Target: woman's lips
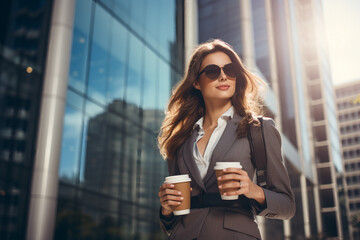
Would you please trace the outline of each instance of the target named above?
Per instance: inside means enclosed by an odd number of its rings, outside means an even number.
[[[226,90],[231,86],[227,85],[222,85],[215,87],[220,90]]]

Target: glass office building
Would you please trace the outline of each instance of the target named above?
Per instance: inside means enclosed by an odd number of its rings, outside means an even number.
[[[158,188],[167,172],[166,164],[159,154],[156,144],[156,139],[172,86],[182,77],[185,59],[183,50],[211,38],[221,38],[231,44],[250,68],[269,83],[270,89],[266,99],[266,115],[274,117],[282,134],[284,158],[291,180],[297,203],[297,214],[291,221],[258,220],[264,239],[298,239],[341,236],[341,226],[336,188],[336,174],[342,172],[331,81],[325,51],[312,36],[321,39],[321,1],[292,0],[223,1],[207,0],[78,0],[74,1],[54,0],[6,0],[0,2],[0,68],[0,239],[86,239],[166,239],[165,234],[160,230],[158,218],[159,210]],[[50,44],[53,32],[60,29],[68,30],[69,45],[54,46]],[[68,48],[69,55],[66,59],[60,54],[46,57],[50,50]],[[49,108],[48,115],[42,110],[55,99],[61,102],[65,113],[59,108]],[[56,92],[61,84],[52,87],[53,92],[46,92],[48,86],[58,80],[64,83],[63,95]],[[53,140],[51,131],[45,136],[40,130],[52,128],[58,140]],[[47,77],[54,70],[49,60],[61,66],[52,77]],[[43,186],[51,186],[54,195],[43,194]],[[185,26],[184,16],[199,16]],[[53,19],[62,16],[69,22],[57,22]],[[42,161],[41,151],[47,153],[48,161]],[[188,43],[197,35],[198,41]],[[47,171],[48,165],[52,165],[52,171]],[[36,237],[43,233],[48,237]],[[46,145],[53,141],[59,144]],[[192,36],[194,28],[197,33]]]
[[[206,1],[198,0],[198,9],[201,9],[198,13],[199,30],[198,37],[199,42],[204,42],[212,38],[219,38],[232,45],[235,51],[241,56],[242,52],[241,33],[241,29],[239,26],[240,21],[241,21],[239,12],[240,6],[240,1],[229,1],[225,4],[221,1]],[[234,36],[239,36],[235,38]]]
[[[298,0],[294,6],[300,40],[300,49],[303,62],[304,72],[304,77],[308,94],[308,102],[310,118],[312,126],[312,141],[316,167],[316,173],[319,186],[319,195],[321,206],[321,218],[325,237],[342,237],[347,235],[343,233],[341,217],[341,212],[338,188],[337,176],[343,174],[341,159],[340,143],[336,116],[335,93],[332,85],[331,74],[327,53],[327,46],[324,33],[322,5],[321,1],[302,1]]]
[[[360,84],[360,80],[354,81],[336,86],[335,90],[336,92],[337,112],[339,123],[339,130],[341,134],[344,174],[343,178],[344,186],[344,194],[342,197],[342,201],[346,212],[345,219],[348,223],[349,233],[350,233],[348,239],[352,240],[360,238],[359,224],[360,208],[360,160]]]
[[[158,189],[167,173],[167,167],[158,151],[156,143],[157,134],[163,118],[164,108],[170,95],[172,85],[179,80],[183,70],[183,35],[182,22],[183,10],[181,1],[170,1],[160,0],[155,2],[143,1],[100,1],[78,0],[76,5],[69,77],[60,164],[60,183],[56,222],[55,239],[163,239],[158,220],[159,203],[157,195]]]
[[[255,1],[247,0],[222,2],[207,0],[198,0],[199,43],[211,38],[220,38],[229,42],[240,55],[246,66],[252,70],[259,71],[258,75],[268,82],[270,87],[270,93],[274,94],[275,107],[268,107],[274,104],[266,99],[267,108],[266,115],[275,118],[278,128],[282,134],[284,158],[291,181],[296,200],[296,215],[290,221],[264,220],[259,219],[262,236],[266,239],[307,239],[315,237],[343,237],[337,186],[337,175],[342,173],[339,140],[337,129],[334,95],[326,52],[326,42],[323,38],[322,11],[321,1],[315,0],[311,1],[297,0],[292,1],[282,0],[259,0]],[[231,27],[228,23],[232,19],[236,19],[231,22]]]
[[[39,110],[45,65],[46,51],[51,11],[51,1],[34,1],[14,0],[12,1],[1,1],[0,6],[0,130],[0,239],[7,240],[25,239],[30,188],[38,128]]]
[[[172,86],[182,77],[184,65],[184,29],[183,25],[184,3],[179,0],[126,0],[122,1],[102,0],[76,0],[75,5],[68,76],[64,116],[60,111],[54,115],[63,121],[61,149],[49,149],[53,153],[59,152],[58,178],[58,188],[54,220],[53,239],[166,239],[165,235],[160,228],[158,219],[160,206],[157,192],[167,173],[167,167],[157,148],[157,137]],[[18,0],[14,1],[2,1],[1,6],[0,64],[1,69],[0,102],[0,239],[25,239],[30,205],[31,179],[37,174],[33,173],[35,153],[43,146],[35,145],[39,128],[39,118],[42,88],[49,80],[44,77],[49,32],[57,25],[51,25],[51,18],[61,10],[54,7],[58,1]],[[43,232],[50,226],[35,226]]]

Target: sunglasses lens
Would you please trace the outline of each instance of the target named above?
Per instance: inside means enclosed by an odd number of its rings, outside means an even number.
[[[224,73],[229,77],[231,78],[235,78],[237,75],[237,70],[234,64],[230,63],[230,64],[225,65],[223,68]]]
[[[221,69],[220,68],[219,66],[214,65],[210,65],[206,67],[205,72],[206,76],[211,79],[217,79],[220,74]]]

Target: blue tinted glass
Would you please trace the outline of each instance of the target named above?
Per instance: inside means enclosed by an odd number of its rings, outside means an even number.
[[[290,50],[290,46],[287,38],[289,29],[286,24],[286,10],[282,2],[278,1],[274,1],[273,9],[274,23],[275,42],[278,72],[280,96],[280,103],[282,110],[281,109],[282,128],[283,132],[288,138],[295,147],[297,147],[297,141],[295,123],[294,116],[295,118],[294,105],[294,97],[292,93],[289,89],[293,89],[292,81],[288,79],[292,79],[291,72],[284,69],[291,69],[290,63],[291,63],[289,54]]]
[[[85,111],[86,115],[90,117],[91,118],[97,117],[97,116],[102,114],[105,111],[104,106],[99,105],[99,104],[94,102],[90,100],[86,100]]]
[[[156,135],[152,132],[146,131],[148,130],[143,130],[142,137],[142,144],[141,167],[141,175],[142,177],[140,187],[142,189],[144,189],[141,194],[141,200],[144,204],[151,205],[156,208],[158,204],[158,197],[157,197],[159,185],[163,182],[165,177],[168,173],[167,172],[167,164],[160,155],[156,147]],[[147,201],[148,199],[152,199],[152,202]],[[166,171],[163,170],[166,169]]]
[[[90,19],[91,15],[91,11],[92,1],[84,0],[76,0],[76,6],[74,23],[73,38],[71,54],[71,59],[69,75],[69,85],[81,92],[85,92],[86,65],[88,54],[88,50],[90,25],[91,21]]]
[[[74,44],[78,51],[73,53],[72,69],[83,68],[83,73],[71,71],[76,77],[81,75],[80,84],[71,81],[67,99],[68,108],[80,114],[80,127],[71,133],[76,137],[69,143],[76,147],[76,153],[61,159],[62,165],[66,166],[72,163],[68,176],[76,176],[71,184],[60,184],[59,193],[62,197],[72,189],[78,193],[78,199],[68,198],[64,201],[59,200],[58,216],[74,207],[79,208],[89,224],[89,239],[152,239],[155,235],[162,239],[154,217],[158,215],[159,200],[157,195],[158,189],[167,174],[167,165],[160,155],[156,145],[158,131],[164,115],[164,109],[169,98],[172,84],[179,79],[179,73],[174,70],[182,71],[183,63],[182,29],[176,29],[182,26],[182,6],[176,12],[174,0],[156,0],[152,1],[140,0],[77,0],[83,4],[93,5],[92,11],[88,8],[89,20],[76,21],[84,25],[76,28],[83,29],[86,24],[92,24],[92,29],[85,34],[89,39],[74,38]],[[80,221],[75,220],[74,224],[65,223],[67,231],[63,238],[59,235],[56,239],[72,238],[79,239],[83,237],[76,229],[82,231],[85,226],[75,227]],[[63,225],[58,223],[57,230],[61,231]],[[96,231],[104,226],[104,231]],[[89,79],[84,79],[87,72]],[[176,19],[181,21],[176,25]],[[80,66],[75,60],[79,60]],[[75,13],[82,15],[86,13]],[[73,92],[74,87],[77,91]]]
[[[85,183],[85,185],[91,188],[99,189],[101,186],[94,184],[88,184],[85,180],[90,178],[88,173],[86,177],[86,168],[93,167],[99,169],[102,162],[102,144],[105,144],[104,138],[106,137],[103,125],[104,123],[104,108],[96,104],[91,101],[87,100],[85,110],[84,126],[82,136],[83,136],[82,147],[80,174],[80,180]],[[98,181],[94,176],[90,174],[93,178],[92,177],[93,181]],[[92,173],[91,169],[89,173]],[[88,163],[91,162],[91,164]]]
[[[105,111],[93,117],[87,118],[86,133],[86,147],[84,147],[84,164],[82,165],[83,181],[85,186],[114,196],[121,196],[120,187],[121,182],[120,180],[122,173],[122,165],[123,149],[122,145],[123,139],[123,119],[119,116],[108,111]]]
[[[168,50],[171,49],[172,45],[175,41],[176,33],[176,28],[173,26],[176,26],[175,21],[176,21],[175,12],[175,1],[161,0],[159,5],[158,5],[160,18],[158,24],[157,28],[158,27],[160,31],[159,33],[161,37],[160,39],[159,37],[158,43],[155,47],[159,51],[161,55],[165,57],[166,59],[171,60],[171,51]]]
[[[109,67],[108,60],[109,62],[109,49],[111,42],[110,32],[111,28],[112,20],[108,14],[101,7],[97,5],[95,12],[95,20],[93,34],[93,39],[91,51],[91,58],[89,76],[88,91],[88,95],[93,99],[101,103],[105,104],[106,100],[107,82]]]
[[[71,107],[67,106],[65,112],[63,135],[61,154],[60,168],[59,172],[61,180],[66,181],[74,182],[75,184],[78,174],[78,168],[81,146],[81,140],[82,118],[82,112]]]
[[[78,94],[73,91],[69,89],[68,89],[66,98],[66,102],[67,106],[71,106],[72,108],[81,110],[83,108],[84,98]]]
[[[143,125],[148,131],[152,131],[153,133],[158,132],[159,128],[158,121],[157,121],[159,117],[160,111],[156,109],[144,109],[143,112]],[[156,136],[155,137],[156,139]]]
[[[153,152],[155,150],[153,146],[157,146],[155,141],[156,137],[154,133],[143,130],[142,132],[141,159],[140,164],[141,162],[140,168],[141,172],[139,176],[140,176],[140,186],[141,192],[139,198],[139,202],[143,204],[156,206],[153,203],[148,201],[149,199],[153,199],[152,194],[153,196],[154,184],[155,179],[153,175],[153,169],[155,168],[154,163],[154,156]]]
[[[86,151],[88,139],[89,139],[87,135],[88,133],[88,127],[89,117],[85,113],[84,120],[83,129],[82,133],[81,152],[80,160],[79,179],[81,184],[84,184],[85,180],[85,174],[86,156],[87,156]]]
[[[160,36],[159,34],[161,30],[157,23],[159,23],[161,18],[159,4],[160,4],[160,0],[155,0],[150,2],[152,2],[152,4],[147,4],[146,13],[145,17],[146,17],[145,23],[146,29],[145,35],[146,39],[146,42],[157,49],[158,43]]]
[[[144,0],[132,0],[131,3],[130,9],[131,11],[131,16],[130,27],[136,32],[141,35],[144,35],[145,29],[145,10],[148,3],[149,5],[154,4],[150,1]]]
[[[204,42],[211,38],[218,38],[222,39],[233,46],[236,52],[241,55],[242,48],[241,37],[241,21],[239,1],[217,1],[199,0],[198,3],[199,38],[199,42]]]
[[[271,78],[270,68],[269,61],[270,63],[269,55],[269,51],[267,33],[267,23],[265,7],[265,2],[261,0],[259,1],[252,1],[252,13],[253,23],[254,43],[256,59],[256,63],[258,67],[261,71],[264,76],[266,81],[270,82]]]
[[[132,0],[99,0],[103,3],[112,11],[119,17],[127,24],[129,25],[130,24],[131,8],[131,4]]]
[[[157,57],[153,52],[146,48],[145,53],[145,60],[144,77],[143,96],[144,94],[142,107],[145,109],[155,109],[156,107],[156,100],[158,81],[157,75],[160,74],[157,72],[158,68],[158,63],[159,61]]]
[[[168,64],[161,60],[159,63],[159,83],[158,88],[159,86],[158,93],[159,93],[158,100],[158,109],[160,109],[161,110],[166,108],[170,96],[171,88],[170,81],[171,77],[170,73],[170,68]]]
[[[126,125],[126,132],[124,154],[123,173],[122,177],[123,185],[123,198],[129,200],[136,200],[136,191],[133,191],[133,189],[136,189],[139,179],[134,176],[140,176],[138,174],[139,169],[138,156],[139,133],[139,128],[131,122],[127,120]]]
[[[143,55],[144,45],[134,36],[130,34],[130,44],[129,61],[128,70],[126,99],[127,103],[134,104],[136,106],[140,106],[141,94],[140,94],[142,78],[143,78],[142,74],[143,62],[144,62]]]
[[[297,22],[295,16],[296,16],[294,2],[290,1],[289,4],[289,11],[291,12],[290,17],[290,23],[292,27],[289,32],[292,34],[292,41],[294,42],[293,47],[294,60],[295,68],[294,67],[296,84],[297,98],[301,98],[297,101],[300,114],[299,115],[299,121],[301,132],[302,151],[305,162],[304,166],[305,170],[308,174],[308,176],[313,176],[312,168],[310,163],[311,161],[311,154],[310,147],[308,139],[309,139],[309,134],[307,128],[307,123],[306,114],[301,114],[306,112],[306,107],[305,102],[301,100],[302,96],[305,95],[303,87],[302,65],[301,64],[302,59],[301,58],[298,40],[298,34],[296,26]]]
[[[108,52],[109,56],[108,57],[108,61],[109,69],[107,79],[107,98],[108,98],[107,102],[109,103],[116,99],[123,99],[124,97],[125,78],[126,58],[126,49],[127,49],[126,45],[129,34],[127,30],[120,24],[115,21],[112,23],[111,34],[111,45]]]

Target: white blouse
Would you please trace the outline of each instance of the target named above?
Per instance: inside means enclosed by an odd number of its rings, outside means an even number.
[[[210,163],[211,156],[227,125],[227,121],[232,118],[234,114],[234,109],[232,105],[228,110],[219,117],[217,122],[218,122],[217,126],[212,133],[209,140],[205,150],[204,155],[200,153],[197,146],[197,142],[204,136],[203,122],[204,118],[200,118],[195,124],[193,129],[198,128],[198,134],[196,139],[194,143],[193,152],[194,160],[198,167],[202,181],[205,177]]]

